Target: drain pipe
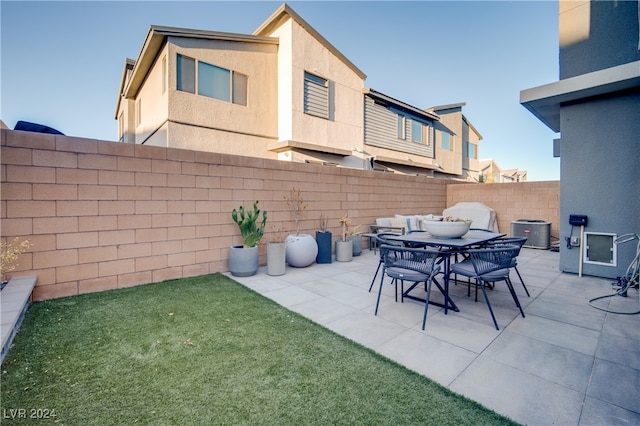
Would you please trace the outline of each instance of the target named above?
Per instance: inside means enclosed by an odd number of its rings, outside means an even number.
[[[584,234],[584,225],[581,225],[580,230],[580,236],[579,257],[579,275],[580,279],[582,276],[583,262],[583,258],[584,252],[583,254]]]

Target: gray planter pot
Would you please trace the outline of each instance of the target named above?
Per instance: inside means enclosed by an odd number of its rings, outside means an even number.
[[[352,241],[352,246],[353,256],[357,256],[361,255],[362,251],[362,235],[358,234],[359,235],[353,235],[348,238]]]
[[[353,254],[353,245],[352,240],[348,239],[347,241],[341,241],[343,240],[336,241],[336,251],[335,249],[336,257],[336,261],[341,262],[347,262],[352,260]]]
[[[245,277],[254,275],[258,271],[259,265],[258,248],[257,246],[251,247],[245,247],[241,245],[230,246],[229,263],[229,270],[233,276]]]
[[[286,270],[286,243],[283,242],[279,243],[267,243],[267,274],[271,276],[277,276],[285,274]]]

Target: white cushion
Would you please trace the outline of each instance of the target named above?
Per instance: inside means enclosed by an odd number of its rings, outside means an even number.
[[[390,221],[390,225],[388,226],[395,227],[401,227],[405,229],[405,231],[409,231],[408,230],[407,220],[404,218],[399,218],[395,217],[397,218],[391,218]]]
[[[379,226],[393,226],[392,223],[392,218],[377,218],[376,221],[376,225]]]
[[[405,220],[405,225],[404,225],[408,232],[410,231],[414,231],[419,230],[421,229],[418,222],[418,216],[414,215],[409,216],[401,215],[395,215],[396,218],[403,219]]]

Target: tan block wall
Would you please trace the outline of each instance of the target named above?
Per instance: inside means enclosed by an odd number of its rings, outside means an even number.
[[[16,237],[31,239],[32,249],[21,256],[15,275],[39,275],[33,299],[41,300],[223,271],[227,271],[229,245],[241,243],[239,231],[229,212],[241,204],[248,206],[258,199],[262,209],[268,211],[268,231],[284,228],[283,236],[294,231],[292,219],[283,198],[293,186],[301,188],[309,209],[301,225],[301,232],[315,234],[323,212],[335,239],[339,234],[338,219],[347,213],[363,233],[377,217],[391,216],[396,213],[440,213],[445,207],[447,181],[415,176],[406,176],[202,152],[118,143],[6,130],[1,130],[1,235],[4,240]],[[266,246],[261,244],[261,263],[266,262]],[[274,236],[271,231],[262,242]]]
[[[510,234],[511,222],[516,220],[525,219],[543,220],[551,223],[551,230],[552,242],[559,237],[560,187],[560,181],[544,181],[540,182],[504,183],[470,184],[455,184],[447,186],[447,207],[452,206],[459,202],[481,202],[495,210],[500,232]]]
[[[328,218],[328,224],[336,239],[340,232],[338,219],[347,213],[363,233],[377,217],[388,217],[397,214],[436,214],[460,201],[481,201],[496,210],[501,231],[509,233],[511,219],[544,219],[552,223],[552,236],[558,233],[559,182],[537,182],[505,184],[460,184],[444,179],[399,175],[194,151],[135,145],[15,131],[3,129],[1,133],[0,235],[3,239],[28,238],[34,243],[32,249],[21,256],[14,275],[38,275],[38,281],[33,294],[35,301],[143,284],[184,277],[227,271],[229,245],[241,243],[239,231],[229,212],[242,204],[249,207],[257,198],[262,209],[268,211],[268,232],[263,243],[275,235],[275,230],[284,229],[283,236],[294,231],[293,221],[283,199],[293,187],[301,188],[308,206],[307,215],[301,222],[301,232],[315,235],[321,214]],[[266,262],[266,246],[261,244],[261,264]]]

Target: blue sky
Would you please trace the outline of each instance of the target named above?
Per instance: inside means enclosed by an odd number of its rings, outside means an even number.
[[[372,1],[292,1],[291,7],[368,76],[364,85],[420,108],[438,105],[466,102],[463,112],[481,134],[480,159],[492,158],[504,169],[528,170],[529,181],[559,180],[559,159],[552,157],[552,139],[559,137],[519,104],[519,91],[558,80],[558,1],[420,1],[398,2]],[[150,25],[160,25],[250,34],[278,8],[281,2],[261,1],[218,2],[214,1],[179,2],[169,1],[44,2],[3,0],[0,4],[1,34],[1,101],[0,118],[12,129],[19,119],[50,125],[68,135],[113,141],[117,139],[116,102],[125,58],[136,59]]]

